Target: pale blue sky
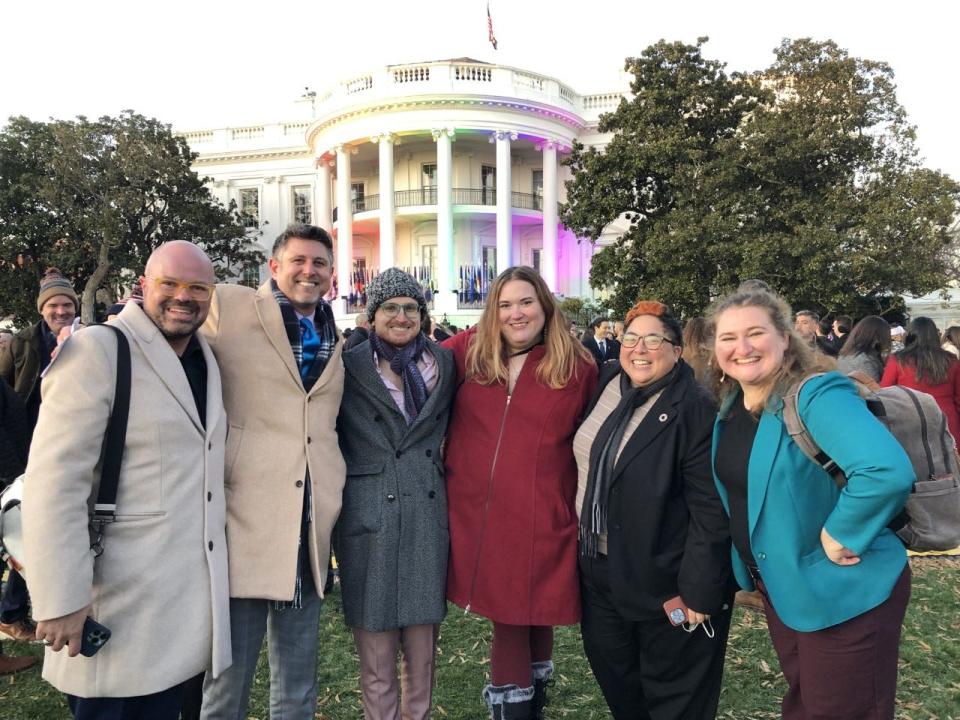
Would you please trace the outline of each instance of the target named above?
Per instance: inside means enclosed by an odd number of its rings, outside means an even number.
[[[128,107],[187,129],[294,119],[299,113],[292,103],[308,85],[319,91],[351,75],[388,64],[464,56],[521,67],[557,77],[583,94],[616,89],[623,60],[661,38],[691,42],[701,35],[711,36],[705,54],[727,62],[730,70],[755,70],[770,65],[773,50],[783,37],[831,38],[857,56],[889,62],[896,72],[900,100],[918,129],[918,143],[928,165],[960,178],[960,147],[955,130],[960,109],[956,87],[960,65],[955,44],[960,5],[952,1],[914,0],[908,3],[885,0],[728,1],[490,0],[499,49],[494,53],[486,38],[486,4],[481,0],[424,0],[344,2],[340,0],[189,0],[147,3],[136,0],[51,0],[45,3],[10,0],[1,12],[4,30],[0,51],[0,120],[17,113],[34,118],[110,115]]]

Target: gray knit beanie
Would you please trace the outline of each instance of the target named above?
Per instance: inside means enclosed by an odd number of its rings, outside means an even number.
[[[425,321],[428,315],[425,298],[420,284],[410,275],[396,267],[385,270],[375,277],[366,287],[367,302],[366,307],[367,318],[372,322],[376,311],[379,306],[392,298],[403,297],[409,297],[415,300],[420,307],[421,321]]]
[[[40,281],[40,291],[37,300],[37,308],[38,312],[42,312],[42,308],[47,301],[56,296],[61,295],[68,297],[73,301],[75,312],[79,310],[79,302],[78,297],[74,289],[70,283],[61,273],[57,268],[48,268]]]

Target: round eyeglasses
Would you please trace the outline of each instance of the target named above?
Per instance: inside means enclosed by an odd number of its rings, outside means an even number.
[[[409,303],[401,304],[393,302],[386,302],[380,305],[378,309],[382,310],[386,316],[391,317],[397,316],[402,311],[407,318],[414,319],[420,316],[420,306],[416,303]]]
[[[624,347],[631,348],[635,347],[638,343],[642,342],[644,347],[648,350],[655,351],[659,349],[664,342],[676,345],[674,341],[660,334],[652,333],[642,336],[628,332],[623,335],[621,339],[621,343]]]

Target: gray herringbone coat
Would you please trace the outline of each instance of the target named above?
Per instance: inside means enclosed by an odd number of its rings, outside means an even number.
[[[409,427],[375,367],[369,342],[364,342],[343,354],[345,373],[344,395],[338,421],[339,442],[348,469],[342,508],[334,534],[334,546],[340,572],[344,615],[348,626],[369,631],[384,631],[413,625],[440,623],[446,614],[445,589],[449,543],[447,508],[441,451],[456,382],[452,352],[431,343],[427,347],[437,361],[438,381],[419,416]]]

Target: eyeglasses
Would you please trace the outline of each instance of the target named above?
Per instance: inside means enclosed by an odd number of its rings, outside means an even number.
[[[379,309],[383,311],[386,316],[391,318],[396,316],[402,311],[407,318],[414,319],[419,317],[420,313],[420,306],[416,303],[411,303],[401,304],[393,302],[387,302],[380,305]]]
[[[182,288],[186,290],[191,299],[198,301],[206,301],[210,299],[214,288],[213,284],[198,281],[188,282],[182,282],[170,278],[162,277],[151,277],[147,276],[146,279],[150,280],[161,294],[172,297],[178,294]]]
[[[676,344],[673,340],[659,334],[652,333],[642,336],[632,333],[625,333],[621,339],[621,343],[624,347],[631,348],[635,347],[638,343],[642,342],[645,348],[652,351],[658,350],[665,341],[675,346]]]

